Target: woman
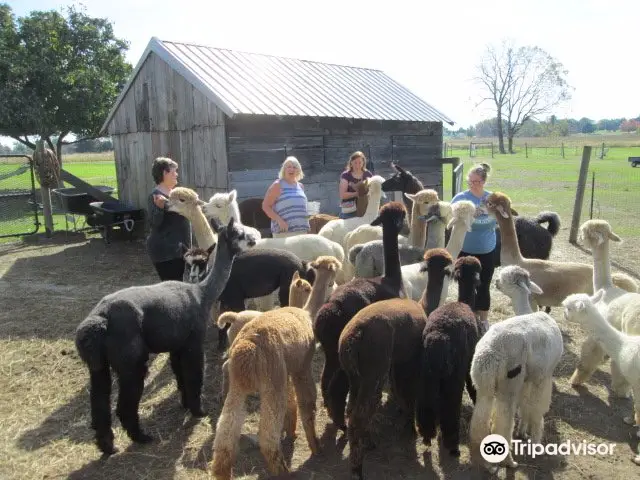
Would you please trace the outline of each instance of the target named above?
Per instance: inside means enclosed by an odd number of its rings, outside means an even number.
[[[488,319],[488,314],[490,307],[490,287],[494,270],[493,256],[496,245],[496,219],[489,215],[486,206],[486,199],[492,193],[483,189],[491,168],[489,164],[482,163],[473,166],[468,172],[467,181],[470,189],[459,193],[451,200],[451,204],[461,200],[468,200],[476,205],[476,212],[475,219],[472,225],[472,231],[466,233],[460,257],[471,255],[477,257],[481,264],[480,284],[477,290],[475,312],[480,322],[482,334],[489,328]]]
[[[341,200],[339,217],[343,219],[356,217],[356,201],[357,193],[355,189],[355,184],[374,175],[366,168],[366,156],[360,151],[356,151],[351,156],[343,172],[340,177],[339,190],[340,200]]]
[[[278,178],[268,189],[262,203],[262,209],[271,220],[271,230],[273,238],[286,237],[307,233],[310,229],[307,206],[307,199],[303,186],[300,182],[304,177],[300,163],[295,157],[291,156],[286,158],[281,167]]]
[[[159,157],[154,160],[152,167],[152,175],[156,186],[149,196],[148,212],[151,230],[146,242],[148,253],[161,280],[182,280],[185,267],[180,244],[190,247],[190,223],[185,217],[177,213],[168,211],[168,198],[173,188],[177,185],[178,177],[178,164],[169,158]]]

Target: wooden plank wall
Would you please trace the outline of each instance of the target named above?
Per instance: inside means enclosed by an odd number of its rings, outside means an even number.
[[[429,188],[435,188],[442,196],[442,166],[438,160],[442,155],[442,125],[437,123],[355,121],[351,122],[341,119],[317,119],[303,118],[277,119],[250,117],[227,119],[227,135],[229,178],[229,189],[236,188],[240,199],[263,196],[270,183],[276,179],[279,168],[286,155],[295,155],[301,163],[305,176],[303,182],[309,201],[321,201],[321,212],[336,214],[339,210],[338,193],[339,177],[351,153],[356,150],[362,150],[373,163],[376,174],[387,178],[395,172],[389,167],[392,160],[411,170]]]
[[[109,125],[108,130],[113,138],[120,198],[140,208],[146,208],[146,197],[153,186],[150,170],[153,159],[159,156],[167,156],[179,163],[179,184],[195,189],[203,199],[208,199],[214,192],[227,190],[227,152],[225,134],[225,115],[221,110],[155,54],[151,53],[143,65]]]

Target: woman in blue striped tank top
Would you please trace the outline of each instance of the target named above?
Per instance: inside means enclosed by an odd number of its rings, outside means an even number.
[[[310,229],[306,195],[303,186],[300,182],[304,176],[300,163],[295,157],[291,156],[286,158],[281,167],[277,180],[267,189],[262,205],[262,209],[271,220],[271,231],[274,238],[292,236],[307,233]]]

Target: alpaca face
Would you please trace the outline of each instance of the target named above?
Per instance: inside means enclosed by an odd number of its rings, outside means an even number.
[[[198,194],[194,191],[185,187],[176,187],[170,193],[168,202],[168,210],[177,213],[182,214],[187,213],[198,207],[204,205],[203,201],[199,199]]]
[[[512,210],[511,207],[510,199],[505,195],[493,193],[487,198],[486,205],[488,211],[491,215],[495,216],[499,215],[505,218],[510,218]]]
[[[229,219],[229,223],[225,226],[214,217],[209,220],[209,221],[214,232],[219,235],[221,241],[225,241],[232,253],[236,254],[255,246],[256,242],[255,238],[247,233],[243,226],[236,223],[233,217]]]
[[[595,305],[603,298],[605,292],[604,289],[600,289],[592,296],[583,293],[568,295],[562,303],[563,309],[563,316],[565,320],[571,323],[584,323],[585,318],[589,313],[589,311],[595,309]]]
[[[610,225],[607,221],[598,219],[587,220],[580,228],[579,233],[579,239],[584,243],[586,247],[592,250],[603,244],[606,240],[611,240],[615,242],[622,242],[621,238],[613,232]]]
[[[501,269],[495,281],[496,288],[511,299],[518,298],[522,289],[528,295],[534,294],[538,295],[542,295],[543,291],[538,285],[531,281],[529,274],[526,270],[519,266],[515,265],[509,265],[511,266],[506,266]]]
[[[235,189],[228,193],[217,193],[212,196],[207,203],[202,206],[203,213],[209,218],[214,217],[218,218],[221,222],[226,223],[231,216],[231,208],[233,203],[236,202],[237,192]]]
[[[392,168],[396,169],[396,173],[389,178],[384,181],[381,186],[382,191],[386,192],[395,191],[406,191],[412,176],[411,172],[406,171],[401,167],[397,165],[392,163]]]
[[[438,193],[432,189],[425,189],[413,194],[409,194],[407,193],[403,194],[413,202],[413,209],[417,209],[418,216],[423,216],[428,215],[429,208],[434,204],[439,201]]]

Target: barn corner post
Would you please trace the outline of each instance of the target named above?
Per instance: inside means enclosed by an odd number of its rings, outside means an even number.
[[[575,244],[577,243],[577,238],[579,225],[585,190],[592,147],[590,146],[584,146],[579,174],[578,182],[574,204],[569,240],[570,243]]]

